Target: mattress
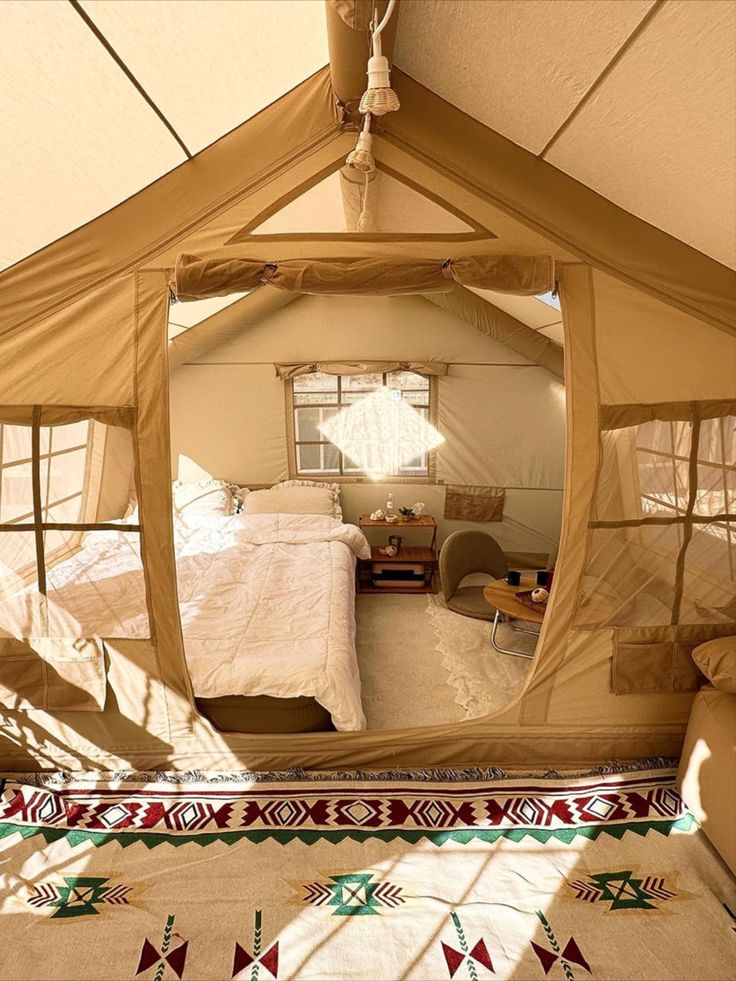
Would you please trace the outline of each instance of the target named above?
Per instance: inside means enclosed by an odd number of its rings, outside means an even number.
[[[175,527],[178,591],[185,652],[196,699],[265,695],[283,698],[311,697],[329,713],[336,730],[365,729],[355,642],[355,561],[371,554],[361,530],[324,515],[268,515],[200,516],[176,519]],[[112,532],[96,532],[88,536],[81,551],[48,571],[50,608],[73,613],[78,636],[147,637],[144,589],[136,536]],[[13,636],[30,636],[28,591],[21,591],[3,602],[3,627]]]

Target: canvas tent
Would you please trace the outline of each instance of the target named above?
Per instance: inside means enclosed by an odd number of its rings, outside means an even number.
[[[301,228],[293,209],[285,231],[277,216],[341,170],[356,137],[356,103],[363,89],[369,8],[362,0],[329,0],[325,35],[322,4],[119,4],[5,4],[8,118],[19,134],[2,166],[16,169],[4,215],[8,269],[0,275],[1,475],[13,466],[15,512],[0,524],[7,589],[30,576],[22,632],[1,642],[4,700],[0,766],[7,771],[52,766],[215,768],[460,763],[579,762],[677,753],[695,684],[688,653],[696,642],[734,631],[736,348],[732,205],[732,90],[711,88],[711,63],[732,61],[733,8],[721,3],[605,3],[607,32],[594,31],[597,15],[585,5],[582,45],[579,4],[526,4],[519,24],[516,4],[400,3],[393,78],[402,109],[383,118],[373,146],[382,180],[397,176],[428,203],[423,231],[410,207],[394,230],[365,232]],[[422,293],[493,336],[523,346],[525,359],[560,370],[554,343],[502,309],[503,295],[546,292],[557,280],[562,303],[567,416],[564,516],[556,585],[532,670],[521,697],[499,714],[460,725],[366,733],[262,736],[219,734],[195,711],[182,647],[172,540],[168,344],[171,280],[186,298],[247,294],[171,342],[174,359],[187,358],[281,308],[297,290],[343,294]],[[79,638],[75,611],[44,602],[44,579],[81,533],[103,534],[129,495],[132,473],[141,520],[125,530],[141,539],[140,602],[148,639]],[[574,83],[550,74],[552,85],[518,75],[553,43],[564,46]],[[691,132],[648,131],[648,110],[665,118],[672,103],[697,105]],[[373,207],[376,221],[402,214],[386,180]],[[632,151],[622,161],[601,151],[607,129]],[[474,61],[474,83],[468,88],[453,67],[464,49]],[[348,214],[356,193],[339,178],[340,204]],[[251,33],[254,58],[241,58],[238,41]],[[664,68],[652,82],[648,67],[655,54]],[[109,145],[94,132],[100,118],[109,127]],[[38,65],[41,36],[56,38]],[[480,32],[497,57],[474,47]],[[96,103],[104,79],[108,86],[104,111]],[[53,140],[75,148],[60,160]],[[80,127],[77,140],[68,140],[63,126]],[[85,459],[82,485],[74,463]]]

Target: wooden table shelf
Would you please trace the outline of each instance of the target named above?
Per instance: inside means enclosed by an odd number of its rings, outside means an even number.
[[[390,534],[401,534],[411,528],[424,530],[433,532],[430,546],[402,545],[398,554],[394,556],[385,556],[378,549],[385,546],[371,545],[371,559],[359,560],[356,571],[356,590],[361,593],[398,593],[407,594],[436,593],[435,577],[438,560],[436,548],[437,523],[431,515],[424,515],[416,519],[400,519],[394,523],[383,520],[374,520],[361,515],[358,522],[361,529],[376,528],[384,529]],[[399,565],[414,565],[423,569],[423,580],[403,583],[399,578],[388,585],[375,585],[375,568],[380,565],[384,566]]]

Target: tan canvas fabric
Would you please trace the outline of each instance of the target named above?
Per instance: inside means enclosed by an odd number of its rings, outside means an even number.
[[[490,521],[497,522],[502,520],[505,495],[505,488],[458,485],[448,485],[446,489],[445,506],[444,514],[446,518],[473,521]]]
[[[524,295],[534,295],[550,291],[554,285],[554,262],[550,256],[472,255],[438,261],[410,259],[400,255],[384,259],[368,258],[329,259],[306,261],[288,260],[272,263],[249,259],[223,258],[200,259],[183,253],[177,260],[171,284],[174,293],[180,301],[197,299],[254,289],[267,284],[280,289],[295,290],[305,293],[357,293],[391,295],[451,290],[456,283]]]
[[[444,293],[429,293],[426,298],[432,302],[471,323],[479,330],[507,346],[529,360],[539,364],[557,377],[562,378],[564,374],[563,353],[559,346],[536,331],[530,329],[510,315],[465,289]]]
[[[661,231],[641,221],[588,188],[449,105],[401,71],[394,69],[392,79],[403,109],[384,118],[382,136],[420,160],[428,160],[456,181],[552,240],[592,264],[675,307],[727,332],[733,332],[736,308],[735,273]]]
[[[16,710],[73,711],[99,712],[104,708],[106,697],[106,674],[104,646],[99,639],[68,639],[43,637],[21,640],[0,638],[0,707]]]

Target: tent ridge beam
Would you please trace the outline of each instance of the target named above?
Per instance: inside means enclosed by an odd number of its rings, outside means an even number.
[[[640,22],[635,26],[631,32],[581,97],[569,114],[550,138],[537,156],[543,159],[552,147],[569,127],[574,120],[615,68],[632,45],[645,30],[664,5],[664,0],[655,0]]]
[[[188,159],[192,159],[193,155],[166,116],[126,64],[88,14],[81,5],[79,0],[69,0],[70,4],[108,53],[138,92],[154,112],[178,144]]]

